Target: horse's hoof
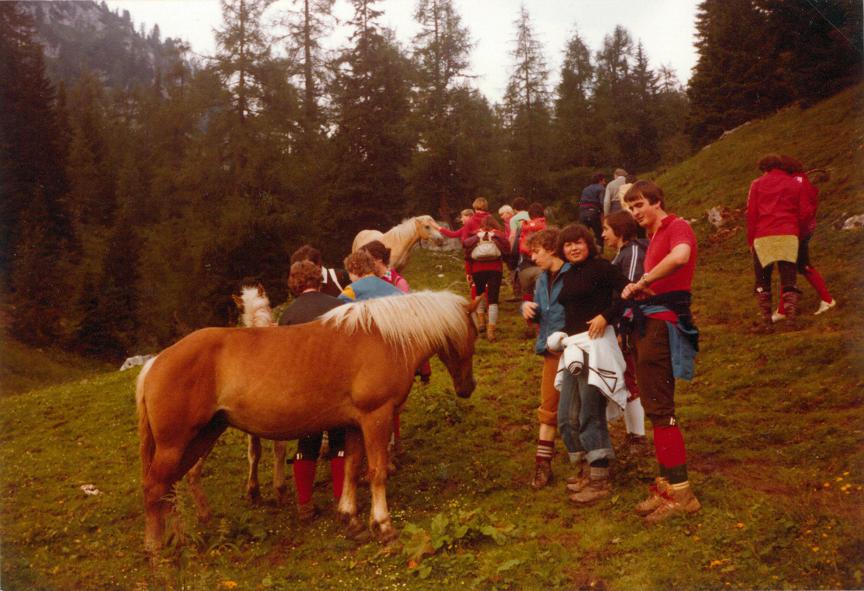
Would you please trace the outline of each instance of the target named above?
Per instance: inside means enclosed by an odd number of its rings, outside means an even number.
[[[367,527],[355,516],[343,517],[346,522],[346,537],[351,540],[359,542],[368,542],[371,538],[371,533]]]
[[[397,530],[391,526],[391,527],[384,529],[379,529],[378,536],[378,540],[380,544],[390,547],[395,547],[399,545],[399,540],[398,542],[399,535]]]
[[[260,492],[261,491],[257,489],[247,490],[246,497],[247,501],[252,504],[260,504],[262,499]]]

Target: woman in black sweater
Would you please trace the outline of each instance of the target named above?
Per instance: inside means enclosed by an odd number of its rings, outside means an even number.
[[[615,322],[620,315],[620,293],[628,283],[627,278],[607,260],[600,257],[592,232],[582,224],[574,224],[562,229],[558,242],[558,255],[571,264],[571,270],[566,274],[558,301],[565,309],[565,330],[569,336],[587,331],[590,339],[602,336],[607,326]],[[576,384],[562,388],[558,412],[559,430],[569,452],[584,452],[586,461],[590,464],[589,474],[585,477],[568,479],[567,489],[573,493],[569,499],[579,504],[588,503],[609,495],[611,491],[609,480],[609,463],[614,457],[606,419],[606,398],[598,388],[588,384],[587,368],[572,379]]]

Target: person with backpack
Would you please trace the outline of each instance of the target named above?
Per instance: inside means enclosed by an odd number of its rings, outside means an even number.
[[[535,233],[546,229],[547,225],[543,205],[535,201],[528,207],[529,219],[520,225],[518,241],[517,242],[519,261],[518,265],[519,281],[523,294],[523,301],[532,301],[534,289],[536,280],[542,271],[532,260],[532,254],[528,245],[530,237]]]
[[[487,212],[483,211],[486,215],[481,218],[479,227],[474,233],[463,239],[463,246],[470,265],[470,273],[473,278],[477,296],[487,296],[480,303],[477,309],[478,318],[481,330],[485,314],[484,306],[488,306],[488,320],[485,327],[488,341],[493,341],[497,338],[495,333],[498,316],[499,296],[503,272],[503,256],[507,251],[509,244],[498,224]]]
[[[342,292],[351,282],[350,276],[344,269],[332,268],[327,268],[323,266],[321,252],[307,243],[296,250],[292,255],[290,261],[291,265],[297,262],[308,260],[315,264],[318,268],[322,277],[321,292],[334,297],[338,297]]]

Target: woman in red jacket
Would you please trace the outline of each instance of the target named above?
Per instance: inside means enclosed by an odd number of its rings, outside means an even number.
[[[761,331],[770,331],[772,324],[771,276],[773,265],[777,263],[781,286],[781,294],[787,318],[792,323],[796,317],[800,292],[796,286],[796,268],[801,220],[809,218],[812,207],[805,197],[800,183],[796,181],[783,169],[780,155],[768,154],[757,163],[764,174],[752,182],[747,200],[747,237],[754,264],[756,284],[755,292],[762,319]]]
[[[462,241],[466,254],[466,259],[470,266],[470,273],[476,286],[477,297],[486,295],[485,301],[481,301],[477,314],[482,316],[481,308],[488,303],[488,320],[486,325],[487,337],[489,341],[494,341],[496,337],[495,332],[498,314],[498,305],[503,269],[503,256],[509,248],[509,244],[498,224],[489,214],[483,216],[479,224],[479,228]]]
[[[810,181],[801,162],[794,158],[785,155],[781,157],[782,168],[788,173],[800,184],[805,197],[809,205],[809,216],[800,221],[800,232],[797,265],[797,272],[804,276],[817,292],[820,298],[819,306],[814,315],[822,314],[835,306],[836,302],[828,290],[825,281],[817,269],[811,265],[809,251],[809,243],[815,230],[819,190]],[[786,318],[784,303],[781,298],[777,311],[772,316],[772,320],[776,322]]]

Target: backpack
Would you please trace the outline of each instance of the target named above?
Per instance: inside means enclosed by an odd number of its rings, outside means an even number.
[[[540,217],[529,220],[523,222],[520,227],[521,231],[518,241],[519,252],[523,255],[530,258],[531,252],[527,246],[528,237],[532,234],[546,228],[546,222],[545,217]]]
[[[470,254],[471,258],[476,261],[489,261],[499,259],[501,258],[502,254],[496,243],[492,240],[490,232],[486,232],[481,237],[477,245],[473,247]]]

